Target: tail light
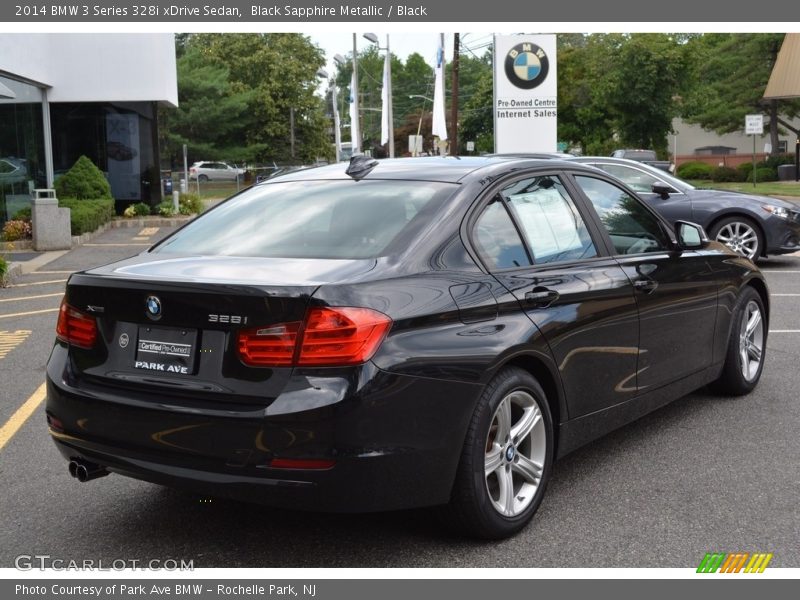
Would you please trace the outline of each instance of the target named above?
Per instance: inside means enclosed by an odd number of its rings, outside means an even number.
[[[238,351],[241,359],[245,364],[255,366],[288,366],[292,365],[299,332],[302,325],[301,321],[292,323],[280,324],[267,327],[241,330],[238,335]]]
[[[238,334],[238,352],[242,361],[249,366],[342,366],[359,364],[367,361],[374,355],[392,324],[390,317],[371,309],[347,307],[315,307],[308,310],[304,321],[243,330]]]
[[[73,307],[67,303],[65,297],[61,304],[56,329],[57,338],[71,345],[86,349],[93,348],[97,335],[97,328],[96,319],[92,316],[84,313]]]

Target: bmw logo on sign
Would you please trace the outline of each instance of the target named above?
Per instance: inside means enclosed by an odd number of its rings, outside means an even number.
[[[148,317],[154,320],[160,319],[162,314],[162,308],[160,299],[156,296],[148,296],[146,300],[146,313]]]
[[[507,53],[505,61],[505,73],[509,81],[518,88],[528,90],[537,87],[546,79],[549,69],[549,60],[543,49],[536,44],[528,42],[524,42],[516,45]]]

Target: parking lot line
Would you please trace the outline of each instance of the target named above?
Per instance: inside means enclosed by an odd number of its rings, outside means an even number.
[[[15,331],[0,331],[0,359],[2,359],[10,352],[26,340],[31,333],[31,330],[19,330]]]
[[[762,273],[775,274],[800,274],[800,271],[796,270],[766,270],[762,269]]]
[[[9,302],[13,302],[29,300],[45,298],[60,296],[64,296],[62,292],[58,292],[60,293],[44,294],[25,297],[8,298],[0,299],[0,303]]]
[[[772,297],[800,297],[800,293],[773,293],[769,295]]]
[[[800,330],[769,330],[769,334],[776,333],[800,333]]]
[[[71,274],[75,272],[76,271],[70,270],[54,270],[50,271],[48,270],[44,270],[40,271],[38,270],[33,273],[34,274],[49,274],[47,275],[54,274]]]
[[[59,283],[65,283],[68,279],[60,279],[56,280],[50,280],[46,281],[34,282],[15,284],[10,285],[9,288],[14,288],[27,287],[31,286],[52,284]]]
[[[61,309],[57,308],[53,308],[49,309],[45,309],[41,310],[18,313],[4,314],[0,315],[0,319],[12,318],[52,312],[57,312]]]
[[[141,247],[153,245],[150,243],[87,243],[82,245],[85,247],[125,247],[132,246]]]
[[[42,383],[39,387],[11,417],[0,429],[0,451],[4,447],[39,406],[46,396],[46,384]]]

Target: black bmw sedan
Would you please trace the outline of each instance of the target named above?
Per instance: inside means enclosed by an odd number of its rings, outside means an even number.
[[[490,539],[508,536],[525,526],[541,503],[556,458],[707,383],[726,394],[746,394],[756,386],[764,365],[769,312],[765,280],[751,261],[706,238],[701,227],[680,221],[671,226],[614,177],[575,162],[503,158],[430,158],[375,161],[358,156],[349,163],[294,172],[246,190],[204,214],[140,255],[70,276],[57,325],[57,338],[47,368],[47,416],[50,434],[76,480],[87,481],[112,472],[165,485],[292,508],[331,511],[371,511],[447,504],[446,516],[465,533]]]
[[[617,177],[672,223],[682,219],[701,224],[708,232],[710,237],[727,245],[739,253],[754,260],[771,255],[778,255],[800,251],[800,206],[775,198],[729,191],[697,188],[655,167],[631,160],[602,157],[579,157],[572,160],[595,166]]]

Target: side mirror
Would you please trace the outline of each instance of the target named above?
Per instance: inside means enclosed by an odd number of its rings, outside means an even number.
[[[665,200],[669,198],[670,194],[676,193],[676,190],[667,184],[662,182],[656,182],[652,184],[651,189],[652,193],[658,194],[661,198]]]
[[[709,244],[709,239],[703,228],[698,224],[686,221],[676,221],[675,226],[675,232],[679,247],[686,250],[703,249]]]

